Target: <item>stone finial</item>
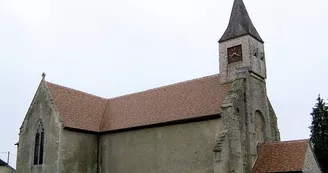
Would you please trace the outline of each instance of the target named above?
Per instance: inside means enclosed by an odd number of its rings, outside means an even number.
[[[42,80],[44,80],[46,76],[46,75],[43,71],[42,76]]]

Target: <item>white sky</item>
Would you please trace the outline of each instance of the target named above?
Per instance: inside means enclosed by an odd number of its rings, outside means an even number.
[[[40,81],[42,71],[47,73],[46,80],[104,97],[112,97],[218,73],[218,40],[227,27],[233,0],[95,0],[0,0],[0,137],[0,158],[6,161],[6,150],[16,154],[15,144],[18,140],[19,128]],[[328,0],[244,0],[253,22],[265,43],[268,77],[267,82],[268,94],[277,115],[282,140],[308,138],[311,119],[310,113],[320,92],[323,98],[328,98],[327,66],[328,62],[327,34],[328,28]],[[11,155],[11,164],[15,165],[15,155]]]

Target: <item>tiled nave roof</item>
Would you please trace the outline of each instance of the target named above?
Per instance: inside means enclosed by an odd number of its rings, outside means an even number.
[[[62,117],[65,127],[97,132],[109,131],[156,124],[217,114],[221,112],[220,108],[223,101],[230,88],[230,84],[220,85],[219,74],[209,76],[179,83],[119,97],[108,99],[103,98],[72,89],[48,82],[46,82],[61,117]]]

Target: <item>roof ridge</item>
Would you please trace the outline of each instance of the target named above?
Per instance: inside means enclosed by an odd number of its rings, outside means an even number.
[[[75,92],[79,92],[90,96],[96,97],[101,99],[108,100],[107,98],[102,97],[89,93],[76,89],[70,88],[62,85],[56,84],[48,81],[44,81],[47,83],[45,84],[50,84],[55,85],[59,87],[61,87]]]
[[[175,83],[162,86],[148,89],[132,93],[122,95],[110,98],[106,98],[89,93],[76,89],[68,87],[58,84],[47,81],[45,81],[48,85],[48,83],[54,85],[70,90],[75,92],[79,92],[90,96],[97,97],[101,99],[108,100],[112,100],[120,98],[125,97],[142,93],[151,91],[158,90],[168,87],[174,86],[181,85],[185,83],[199,80],[208,78],[212,78],[220,75],[218,74],[220,73],[215,73],[217,74],[214,74],[197,78],[192,79],[178,82]]]
[[[153,91],[154,91],[166,88],[168,87],[177,86],[190,82],[191,82],[203,79],[212,78],[219,76],[219,73],[214,74],[210,75],[197,78],[187,80],[178,82],[175,83],[162,86],[148,89],[141,91],[136,92],[123,95],[110,98],[107,100],[113,100],[126,97],[139,94],[148,92]]]
[[[106,100],[106,105],[104,109],[102,117],[99,125],[98,132],[100,132],[101,131],[104,120],[106,114],[107,108],[109,104],[109,101],[111,100],[107,99]]]
[[[276,145],[290,143],[296,143],[307,142],[310,140],[308,139],[299,139],[295,140],[283,141],[277,141],[269,142],[261,144],[259,145]]]

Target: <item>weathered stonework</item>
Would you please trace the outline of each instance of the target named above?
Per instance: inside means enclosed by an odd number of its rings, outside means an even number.
[[[216,138],[216,142],[214,148],[213,147],[214,157],[214,173],[219,173],[224,171],[225,172],[229,172],[230,168],[229,164],[230,152],[228,135],[228,130],[222,130],[224,131],[220,131]]]
[[[51,96],[47,87],[42,80],[29,109],[25,119],[20,130],[20,133],[17,162],[17,173],[45,173],[52,172],[54,173],[59,172],[82,173],[93,173],[97,172],[97,158],[98,136],[84,133],[71,131],[64,129],[57,109],[51,100]],[[44,154],[43,159],[44,161],[42,165],[33,165],[34,151],[34,147],[36,131],[36,126],[39,121],[42,121],[45,133]]]
[[[59,153],[60,153],[59,166],[59,172],[66,173],[97,173],[98,155],[98,135],[78,132],[67,130],[61,130],[61,136],[60,141],[61,145]]]
[[[237,78],[237,74],[242,68],[246,68],[251,71],[260,76],[261,78],[266,79],[266,66],[265,61],[264,48],[263,44],[249,35],[245,35],[240,37],[239,37],[220,43],[219,48],[220,58],[219,65],[221,81],[219,82],[224,83],[232,82]],[[242,50],[243,60],[235,63],[228,64],[228,60],[227,49],[230,47],[238,46],[236,45],[242,45]]]
[[[302,170],[303,173],[321,173],[321,171],[318,165],[319,165],[314,155],[314,153],[310,145],[310,143],[306,153],[304,162],[304,166]]]
[[[277,119],[276,115],[272,106],[268,98],[269,110],[269,115],[271,127],[271,139],[269,139],[267,140],[274,141],[280,141],[280,133],[278,128]]]
[[[223,111],[222,116],[224,126],[229,127],[230,153],[230,172],[250,172],[257,156],[257,143],[275,140],[280,140],[278,127],[277,126],[277,118],[267,97],[266,84],[266,67],[263,42],[261,42],[248,34],[220,42],[219,46],[220,60],[220,83],[233,83],[233,87],[230,93],[226,96],[226,100],[221,106]],[[242,60],[234,63],[228,63],[228,56],[227,52],[228,48],[233,47],[241,44],[242,48]]]
[[[224,126],[228,128],[228,142],[227,140],[228,146],[229,156],[227,161],[219,164],[222,164],[214,167],[227,167],[229,168],[228,172],[243,172],[244,168],[244,157],[245,153],[243,142],[243,137],[242,132],[246,130],[243,124],[242,124],[244,117],[239,115],[243,115],[245,111],[244,108],[243,101],[242,103],[243,97],[244,87],[244,83],[243,79],[234,82],[231,90],[226,97],[225,100],[221,106],[222,112],[222,118]],[[221,170],[217,170],[218,173]],[[224,166],[223,164],[228,164]]]
[[[226,136],[228,132],[228,130],[223,130],[225,131],[221,131],[218,136],[216,140],[215,145],[213,151],[216,152],[221,152],[222,150],[222,146]]]
[[[19,137],[20,135],[19,142],[18,152],[17,165],[17,169],[16,167],[18,173],[29,173],[54,172],[58,172],[58,160],[59,156],[60,136],[60,132],[62,127],[58,113],[54,107],[52,103],[51,98],[47,90],[46,86],[42,81],[39,86],[38,90],[32,102],[25,119],[21,127]],[[36,133],[36,126],[38,121],[42,121],[44,129],[45,135],[45,151],[43,159],[44,161],[43,165],[33,165],[34,151],[34,141]]]
[[[135,130],[115,133],[105,134],[100,137],[100,172],[105,173],[116,173],[147,172],[158,173],[175,172],[188,173],[192,172],[203,173],[208,173],[213,172],[213,148],[215,144],[215,138],[216,132],[222,125],[221,119],[214,119],[212,120],[173,125]]]
[[[223,167],[229,167],[229,172],[250,172],[255,160],[257,156],[257,146],[258,142],[263,142],[274,140],[276,141],[280,139],[277,126],[276,117],[268,101],[266,93],[265,81],[261,78],[254,76],[248,70],[238,73],[237,78],[233,83],[232,88],[226,97],[221,107],[222,111],[222,115],[223,127],[227,127],[228,141],[223,140],[220,144],[222,151],[229,150],[228,162],[220,160],[220,153],[214,152],[215,157],[214,161],[216,165],[214,167],[217,172]],[[256,125],[255,116],[257,112],[260,112],[264,124],[259,125],[264,127],[262,132],[263,136],[263,141],[258,141],[256,134]],[[225,142],[229,144],[224,150]]]

